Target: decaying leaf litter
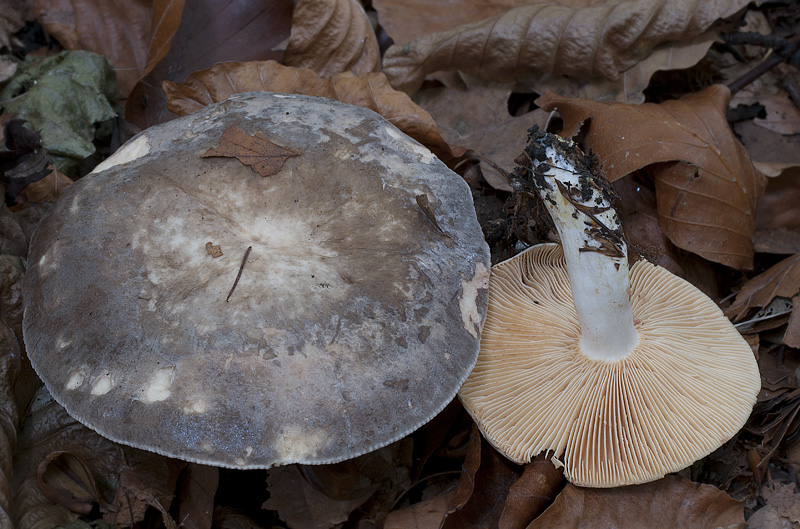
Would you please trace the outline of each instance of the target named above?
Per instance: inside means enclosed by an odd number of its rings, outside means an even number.
[[[797,201],[796,97],[799,92],[794,43],[799,14],[793,3],[700,2],[687,12],[657,1],[557,2],[524,6],[512,1],[462,5],[456,9],[439,3],[380,0],[365,8],[356,1],[334,1],[292,2],[233,2],[225,9],[201,1],[136,3],[132,12],[127,2],[9,2],[2,19],[0,89],[30,94],[30,82],[15,83],[14,78],[56,57],[61,48],[104,54],[117,72],[119,101],[109,97],[104,75],[82,86],[81,109],[127,108],[126,123],[105,111],[77,121],[70,105],[60,122],[69,123],[84,149],[31,185],[36,171],[8,171],[42,154],[39,146],[10,148],[8,131],[0,160],[6,191],[18,174],[27,185],[2,208],[0,315],[3,321],[3,408],[0,446],[0,526],[52,527],[101,519],[119,525],[269,526],[308,527],[530,527],[572,524],[579,527],[626,526],[611,506],[623,505],[636,512],[635,526],[661,527],[666,518],[683,527],[741,526],[768,527],[797,525],[800,412],[796,304],[800,298],[796,261],[800,241]],[[519,466],[505,460],[477,435],[457,402],[399,444],[342,464],[243,472],[183,463],[110,443],[71,420],[41,392],[24,355],[21,324],[21,284],[30,232],[57,195],[133,133],[129,123],[144,127],[250,89],[318,95],[373,109],[429,148],[470,183],[477,212],[496,262],[511,257],[525,245],[552,239],[552,228],[534,199],[510,192],[504,174],[525,145],[525,132],[532,124],[581,133],[581,141],[602,157],[609,174],[624,162],[615,182],[625,234],[638,251],[693,283],[719,303],[753,348],[762,374],[762,390],[750,421],[738,436],[682,473],[647,485],[602,491],[569,486],[546,460]],[[73,455],[89,466],[96,486],[81,473],[67,472]],[[88,516],[72,513],[77,500],[64,500],[65,490],[93,507]],[[748,80],[729,100],[725,87],[738,79]],[[36,37],[34,17],[52,37]],[[70,453],[39,467],[50,453]],[[43,148],[60,153],[42,133]],[[70,79],[85,79],[76,68]],[[626,32],[609,31],[618,23]]]

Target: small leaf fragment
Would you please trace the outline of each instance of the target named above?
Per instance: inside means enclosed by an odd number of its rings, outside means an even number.
[[[208,241],[205,246],[208,255],[210,255],[214,258],[221,257],[223,253],[220,245],[215,245],[210,241]]]
[[[238,126],[234,125],[226,130],[220,139],[220,145],[216,148],[211,148],[202,155],[202,157],[231,157],[236,158],[244,164],[250,167],[263,177],[271,176],[279,172],[287,159],[294,156],[300,156],[300,152],[280,146],[270,141],[259,132],[251,136],[241,130]]]

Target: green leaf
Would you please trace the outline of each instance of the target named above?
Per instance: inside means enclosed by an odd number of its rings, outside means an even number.
[[[17,73],[0,92],[0,112],[16,114],[18,118],[26,120],[29,127],[40,131],[43,144],[49,151],[58,169],[65,172],[74,167],[82,160],[95,152],[94,139],[101,124],[116,117],[117,113],[112,106],[117,97],[115,74],[103,56],[84,51],[67,51],[44,59],[26,62],[19,65]]]

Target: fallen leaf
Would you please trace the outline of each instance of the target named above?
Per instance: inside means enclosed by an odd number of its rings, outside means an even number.
[[[244,164],[250,167],[262,177],[272,176],[278,172],[288,158],[301,155],[301,153],[288,148],[282,147],[270,141],[259,132],[251,136],[235,125],[224,131],[219,143],[219,147],[208,149],[201,157],[231,157],[236,158]]]
[[[535,110],[519,116],[509,115],[508,100],[512,89],[510,85],[489,82],[466,77],[467,90],[444,87],[438,87],[421,91],[415,95],[415,99],[432,117],[448,144],[472,150],[482,162],[480,166],[482,175],[493,188],[511,192],[509,180],[496,167],[510,173],[515,167],[514,159],[518,157],[525,147],[528,129],[536,123],[543,129],[549,113],[541,110]]]
[[[675,245],[710,260],[738,269],[752,268],[755,213],[765,185],[764,176],[755,171],[749,157],[728,126],[724,113],[731,93],[723,85],[713,85],[704,91],[688,95],[679,100],[654,104],[632,105],[566,98],[550,93],[539,98],[536,103],[547,110],[558,109],[564,120],[564,137],[571,137],[586,122],[586,145],[599,155],[608,179],[613,181],[634,171],[648,166],[648,172],[654,176],[660,228]]]
[[[773,483],[772,486],[768,486],[762,487],[760,494],[763,497],[767,504],[775,508],[779,516],[791,522],[800,523],[800,495],[797,491],[794,483]]]
[[[756,220],[756,250],[789,254],[800,253],[800,210],[797,206],[800,201],[800,165],[774,163],[768,164],[755,162],[756,168],[767,176],[767,184],[759,206],[759,211]]]
[[[672,475],[647,484],[604,489],[583,488],[568,484],[550,507],[529,525],[528,529],[567,527],[574,529],[642,529],[670,527],[677,529],[712,529],[722,527],[730,529],[746,527],[742,502],[737,501],[715,487],[695,483],[676,475]]]
[[[52,165],[48,167],[50,173],[40,180],[27,185],[21,192],[18,198],[18,203],[29,202],[54,202],[74,181],[63,174]]]
[[[11,37],[25,25],[25,21],[31,18],[30,8],[29,3],[23,0],[0,0],[0,49],[5,48],[7,49],[11,47]]]
[[[384,529],[439,529],[441,523],[449,502],[452,495],[452,490],[438,495],[430,499],[413,504],[405,508],[390,512],[385,520]]]
[[[4,112],[15,112],[17,118],[26,120],[29,128],[40,131],[42,143],[48,150],[56,166],[63,171],[73,168],[82,160],[95,152],[94,140],[102,123],[118,117],[112,105],[117,96],[113,73],[104,57],[87,51],[68,51],[40,60],[26,62],[11,81],[6,84],[0,92],[0,110]]]
[[[148,54],[148,73],[135,85],[126,103],[126,119],[143,129],[158,123],[171,120],[177,117],[167,110],[162,85],[163,80],[183,82],[188,74],[227,60],[261,60],[282,57],[283,51],[272,51],[276,46],[288,38],[293,4],[292,0],[233,0],[222,3],[209,0],[186,0],[182,7],[179,25],[175,25],[177,12],[182,2],[178,0],[162,0],[160,4],[154,5],[153,45]],[[161,59],[152,67],[152,62],[160,55]]]
[[[664,0],[618,0],[575,8],[544,3],[516,7],[500,15],[443,32],[425,36],[401,46],[396,45],[387,50],[384,60],[384,71],[394,87],[410,93],[415,92],[429,73],[456,70],[501,82],[523,82],[535,74],[553,73],[579,79],[602,78],[617,79],[621,73],[648,56],[654,47],[662,43],[682,40],[704,33],[716,19],[730,15],[746,4],[746,0],[717,3],[702,2],[685,4],[671,4]]]
[[[751,279],[743,285],[734,302],[724,311],[727,316],[735,321],[741,321],[753,307],[766,307],[775,297],[793,298],[800,290],[800,253],[783,260]],[[795,311],[800,311],[800,307],[795,307]]]
[[[362,476],[357,487],[350,489],[347,499],[333,499],[321,492],[303,478],[296,464],[268,470],[267,487],[270,492],[269,499],[264,503],[263,508],[277,511],[279,516],[293,529],[328,529],[347,520],[351,513],[359,506],[369,499],[377,488],[368,480]]]
[[[716,31],[708,31],[701,34],[673,42],[666,42],[654,47],[650,55],[626,70],[622,71],[617,79],[598,78],[587,80],[578,80],[553,74],[544,74],[533,78],[526,82],[525,86],[528,90],[541,94],[552,91],[565,96],[637,104],[643,103],[645,99],[643,92],[648,86],[652,77],[656,72],[685,69],[693,66],[705,57],[712,44],[720,39]]]
[[[467,456],[463,466],[461,479],[447,509],[441,529],[488,529],[498,527],[505,529],[523,527],[538,514],[564,482],[563,473],[559,471],[548,461],[538,461],[525,466],[516,465],[501,455],[484,440],[474,424]]]
[[[148,49],[145,67],[142,76],[148,75],[169,51],[173,39],[180,25],[183,11],[185,4],[185,0],[153,0],[152,5],[151,28],[151,38]]]
[[[99,504],[101,498],[92,471],[80,457],[67,451],[57,451],[48,455],[40,464],[38,468],[38,480],[39,486],[46,497],[55,504],[63,506],[73,512],[86,515],[90,514],[94,507]]]
[[[458,157],[462,152],[454,153],[439,133],[431,116],[418,106],[404,93],[396,91],[390,86],[382,73],[373,73],[357,76],[348,73],[338,74],[326,81],[310,70],[285,67],[273,61],[254,61],[222,63],[190,75],[184,84],[165,82],[164,86],[169,110],[179,115],[186,115],[207,105],[223,100],[236,93],[260,90],[331,98],[348,104],[366,107],[380,114],[404,132],[429,148],[446,163]]]
[[[336,74],[349,71],[356,75],[380,71],[380,53],[375,33],[359,0],[300,0],[295,7],[292,19],[291,35],[282,61],[286,66],[311,69],[323,78],[328,78]]]
[[[179,476],[177,501],[178,505],[177,519],[182,529],[212,529],[212,517],[215,505],[214,500],[219,482],[219,469],[215,467],[193,463],[189,463]]]
[[[116,74],[118,89],[124,99],[144,73],[151,33],[151,14],[152,0],[35,0],[35,13],[46,31],[56,39],[67,50],[85,50],[104,55],[111,64]]]

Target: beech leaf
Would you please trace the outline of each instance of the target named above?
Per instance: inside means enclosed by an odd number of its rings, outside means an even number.
[[[768,306],[776,297],[792,298],[800,292],[800,253],[779,262],[762,273],[754,277],[743,285],[734,302],[724,311],[727,316],[735,321],[741,321],[752,308],[760,308]],[[800,307],[794,306],[793,313],[800,314]]]
[[[284,64],[292,67],[309,68],[325,79],[348,70],[357,75],[380,71],[380,53],[376,37],[369,20],[360,2],[356,0],[300,0],[294,9],[290,38],[283,59]]]
[[[764,189],[765,179],[754,168],[745,150],[728,126],[725,115],[730,93],[723,85],[713,85],[702,92],[690,94],[679,100],[653,104],[634,105],[568,98],[549,93],[537,99],[537,104],[547,110],[557,109],[564,120],[564,137],[573,136],[583,123],[587,123],[585,143],[600,157],[607,176],[612,181],[647,166],[655,181],[659,225],[670,240],[677,246],[715,262],[739,269],[752,269],[754,228],[756,209]]]
[[[308,69],[283,66],[274,61],[253,61],[220,63],[208,69],[195,72],[188,76],[184,84],[165,81],[163,85],[167,100],[167,109],[179,115],[186,115],[209,104],[223,100],[236,93],[252,91],[267,91],[325,97],[353,105],[366,107],[380,114],[404,132],[424,145],[446,163],[451,162],[464,152],[453,152],[438,131],[434,121],[429,114],[413,102],[405,93],[394,90],[381,72],[355,76],[350,73],[337,74],[330,79],[324,79]]]
[[[144,73],[151,33],[151,2],[123,0],[35,0],[35,12],[45,30],[55,38],[67,50],[85,50],[104,55],[111,64],[116,74],[118,87],[124,99]]]
[[[294,156],[300,156],[300,152],[280,146],[270,141],[259,132],[251,136],[241,130],[238,126],[234,125],[223,132],[220,141],[219,147],[208,149],[201,157],[232,157],[237,159],[254,170],[262,177],[272,176],[280,170],[287,159]]]
[[[145,70],[146,74],[133,88],[126,102],[125,116],[128,121],[143,129],[175,118],[167,109],[161,84],[164,80],[183,82],[190,73],[230,59],[257,60],[281,58],[284,52],[274,48],[289,37],[291,14],[294,3],[290,0],[265,0],[254,2],[247,0],[230,0],[224,3],[207,0],[155,0],[153,7],[153,36]]]
[[[569,484],[556,498],[553,504],[529,525],[528,529],[567,527],[574,529],[644,529],[669,527],[679,529],[745,528],[743,503],[733,499],[725,493],[710,485],[698,484],[676,475],[672,475],[647,484],[605,489],[584,488]]]
[[[504,13],[475,23],[428,35],[401,46],[393,46],[385,53],[384,71],[394,87],[410,93],[417,91],[428,73],[457,70],[499,82],[517,82],[541,73],[552,73],[580,79],[598,78],[617,79],[622,72],[647,57],[655,46],[696,36],[706,31],[716,19],[727,16],[747,4],[747,0],[670,3],[666,0],[620,0],[602,2],[578,8],[543,2],[513,8]]]

